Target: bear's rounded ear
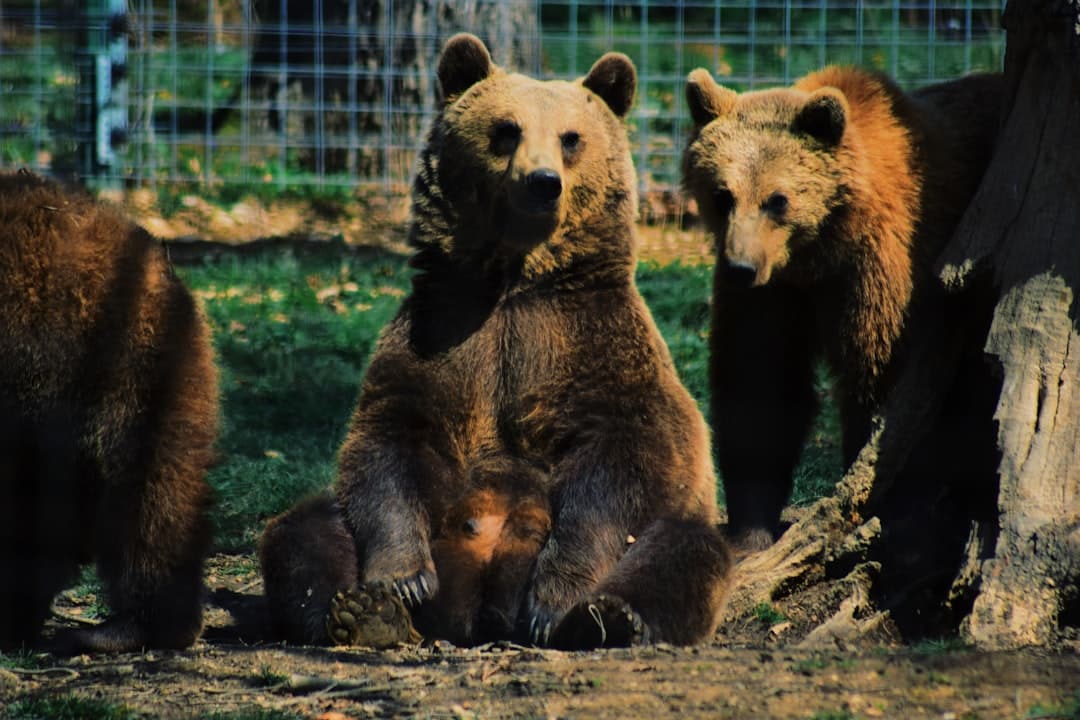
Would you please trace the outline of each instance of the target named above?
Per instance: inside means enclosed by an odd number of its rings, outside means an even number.
[[[470,33],[459,33],[450,38],[444,46],[439,62],[437,72],[441,100],[444,104],[469,89],[473,85],[491,75],[495,69],[487,48],[480,39]]]
[[[808,100],[798,111],[792,125],[795,132],[807,134],[830,147],[836,146],[842,138],[845,129],[848,110],[847,102],[841,91],[830,87],[825,87],[814,91]]]
[[[716,83],[709,71],[703,68],[697,68],[688,75],[686,86],[686,96],[692,119],[698,127],[703,127],[713,120],[734,110],[737,99],[737,93]]]
[[[637,79],[635,67],[629,57],[621,53],[609,52],[596,61],[588,74],[582,81],[583,86],[600,96],[617,117],[624,117],[632,106],[636,90]]]

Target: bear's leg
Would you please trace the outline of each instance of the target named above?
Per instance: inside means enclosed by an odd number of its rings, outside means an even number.
[[[444,496],[458,491],[447,485],[445,463],[438,454],[422,443],[405,449],[389,438],[369,436],[354,430],[363,420],[354,420],[354,428],[342,449],[337,494],[342,510],[345,527],[351,534],[359,551],[360,583],[388,583],[401,598],[405,606],[412,610],[437,594],[438,582],[430,546],[430,525],[426,510],[419,497],[418,487],[432,488],[441,487]]]
[[[724,486],[729,520],[728,532],[741,550],[759,550],[771,544],[780,530],[780,514],[791,493],[792,477],[818,404],[813,385],[814,345],[811,341],[813,318],[808,314],[809,303],[779,288],[757,288],[746,291],[717,294],[711,341],[711,412],[718,463]]]
[[[560,649],[571,650],[661,642],[687,645],[709,640],[717,625],[729,590],[733,560],[727,543],[719,529],[707,523],[691,520],[662,519],[650,526],[630,547],[612,571],[589,596],[580,601],[564,615],[552,632],[551,645]]]
[[[340,508],[332,496],[325,493],[303,501],[269,522],[259,544],[259,557],[271,619],[279,635],[290,642],[300,644],[325,644],[331,640],[327,634],[326,620],[336,593],[356,587],[359,577],[357,552],[352,537],[343,524]]]
[[[214,401],[200,396],[206,389],[195,380],[189,385],[173,388],[162,384],[147,395],[159,405],[133,425],[124,421],[125,414],[108,403],[96,425],[115,449],[100,459],[104,488],[96,509],[94,530],[96,567],[107,592],[112,612],[108,620],[93,629],[76,633],[72,639],[77,646],[93,651],[122,652],[146,647],[181,648],[190,646],[202,631],[203,564],[210,546],[212,532],[208,515],[211,491],[204,478],[212,455],[215,413],[192,413],[190,408],[198,402],[214,408]],[[145,398],[142,407],[151,406]]]
[[[197,639],[202,629],[203,562],[209,547],[211,531],[206,512],[210,497],[201,477],[177,477],[162,467],[152,472],[142,489],[130,482],[110,482],[100,504],[95,533],[97,569],[107,590],[112,612],[108,620],[95,628],[76,633],[73,640],[76,645],[89,651],[122,652],[146,647],[186,648]]]
[[[66,419],[58,423],[47,421],[27,422],[9,409],[0,407],[0,649],[13,649],[34,644],[49,613],[52,599],[75,576],[78,565],[88,560],[87,507],[93,507],[94,499],[88,491],[90,484],[74,482],[79,476],[79,466],[74,459],[75,437]]]

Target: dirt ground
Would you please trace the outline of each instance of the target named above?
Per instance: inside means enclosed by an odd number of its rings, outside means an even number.
[[[194,240],[228,246],[243,245],[270,238],[291,242],[339,238],[349,245],[378,247],[401,253],[407,253],[406,233],[408,218],[408,197],[390,200],[378,194],[362,197],[359,202],[346,204],[282,201],[265,206],[249,198],[221,208],[194,193],[180,198],[179,207],[167,215],[161,213],[154,193],[146,189],[136,189],[126,193],[104,194],[105,198],[117,203],[139,223],[157,237],[174,243]],[[678,259],[684,262],[708,261],[711,253],[706,236],[700,229],[682,227],[687,222],[694,223],[696,215],[686,212],[679,199],[667,193],[652,193],[643,198],[641,209],[642,222],[638,228],[640,257],[663,263]]]
[[[748,621],[724,629],[711,644],[689,648],[665,646],[572,653],[533,649],[505,643],[463,650],[439,641],[385,651],[284,646],[266,637],[261,581],[251,556],[216,555],[207,569],[207,627],[202,640],[191,650],[64,658],[45,654],[35,657],[36,670],[0,670],[0,706],[18,699],[47,694],[84,696],[117,702],[152,717],[203,717],[212,713],[274,709],[325,720],[374,717],[474,718],[703,717],[760,718],[1047,718],[1076,716],[1062,714],[1080,688],[1080,655],[1074,651],[985,653],[963,648],[883,646],[842,651],[808,651],[784,644],[782,627]],[[50,629],[72,624],[95,599],[67,592],[58,599]]]

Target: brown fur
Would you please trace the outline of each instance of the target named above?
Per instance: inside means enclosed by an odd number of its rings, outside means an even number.
[[[348,437],[341,450],[337,493],[345,526],[356,544],[360,582],[388,580],[438,598],[439,588],[457,583],[438,568],[439,523],[479,488],[493,488],[517,498],[540,498],[551,513],[551,530],[519,586],[518,637],[545,643],[567,610],[611,585],[631,601],[651,590],[663,594],[664,602],[644,602],[640,612],[655,639],[694,643],[708,637],[717,623],[730,568],[728,549],[716,531],[715,483],[706,424],[675,373],[671,358],[633,282],[636,182],[621,117],[629,108],[637,79],[625,56],[606,54],[580,82],[541,82],[493,67],[485,48],[471,35],[450,40],[438,67],[444,102],[422,152],[414,188],[413,264],[420,270],[398,316],[385,328],[367,372]],[[264,565],[291,564],[289,539],[281,534],[263,552]],[[475,563],[462,555],[457,562],[466,577],[482,566],[489,544],[477,543]],[[640,551],[627,552],[627,536],[656,537]],[[535,518],[510,527],[527,529],[524,548],[537,538]],[[673,548],[688,550],[677,564],[655,561]],[[291,592],[267,582],[271,605]],[[501,535],[490,556],[496,566],[500,547],[519,547]],[[516,559],[507,575],[516,578],[523,567]],[[701,542],[684,542],[687,531]]]
[[[119,651],[147,646],[182,647],[192,644],[201,630],[202,561],[209,545],[207,469],[212,460],[218,417],[216,378],[208,329],[198,306],[173,273],[160,244],[113,209],[26,173],[0,176],[0,434],[0,648],[34,641],[47,614],[52,596],[70,580],[79,564],[95,560],[114,614],[105,624],[75,636],[75,644],[89,649]]]
[[[791,474],[817,406],[813,388],[813,360],[823,355],[835,374],[844,431],[844,456],[850,463],[868,435],[871,414],[884,397],[902,353],[904,331],[916,307],[937,304],[929,267],[963,213],[983,173],[995,136],[1000,77],[974,76],[906,95],[885,77],[851,68],[831,67],[804,77],[791,87],[738,94],[717,85],[704,69],[690,73],[686,94],[697,126],[684,155],[684,184],[696,198],[717,246],[712,343],[712,415],[733,530],[757,545],[777,531],[780,511],[791,489]]]
[[[446,639],[460,645],[471,645],[511,636],[530,570],[549,533],[551,520],[544,497],[517,496],[505,487],[482,487],[468,493],[434,522],[430,550],[439,584],[437,593],[413,612],[414,625],[427,637]],[[276,632],[293,642],[324,642],[329,599],[338,590],[359,586],[357,571],[360,561],[336,499],[326,494],[308,499],[270,522],[259,546]]]

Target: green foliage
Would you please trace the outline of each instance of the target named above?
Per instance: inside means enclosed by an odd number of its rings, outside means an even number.
[[[681,379],[704,413],[708,414],[708,351],[712,268],[708,265],[675,263],[663,265],[653,262],[644,262],[639,265],[636,278],[638,287],[668,345]]]
[[[15,701],[5,708],[0,708],[0,716],[6,720],[132,720],[138,716],[124,705],[95,698],[86,698],[71,694],[65,695],[38,697],[29,697]]]
[[[815,387],[821,409],[811,427],[799,464],[793,472],[793,487],[791,501],[792,505],[806,505],[831,492],[843,473],[841,438],[841,426],[838,409],[832,399],[832,381],[822,365],[817,372]]]
[[[223,713],[213,713],[204,716],[206,720],[301,720],[302,716],[285,710],[265,708],[252,708]]]
[[[282,673],[275,672],[269,664],[264,664],[260,666],[259,670],[254,676],[252,682],[258,687],[270,687],[281,686],[287,684],[289,680],[289,676]]]
[[[26,649],[11,651],[5,653],[0,651],[0,668],[9,669],[35,669],[41,667],[43,664],[42,656]]]
[[[783,622],[787,620],[786,616],[779,610],[767,602],[761,602],[753,608],[753,612],[754,616],[757,620],[770,627]]]
[[[919,654],[934,655],[938,655],[967,650],[971,649],[971,646],[958,636],[946,636],[939,638],[933,638],[923,639],[911,647],[912,651]]]
[[[846,709],[840,709],[836,710],[819,711],[810,716],[809,720],[855,720],[856,716],[850,711]]]
[[[1080,690],[1075,690],[1071,697],[1058,704],[1045,705],[1038,704],[1030,708],[1024,717],[1030,720],[1080,720]]]
[[[91,565],[85,567],[81,570],[79,580],[71,591],[81,604],[82,609],[81,616],[88,619],[101,619],[107,616],[109,611],[106,601],[104,588],[96,572],[95,568]]]
[[[180,271],[187,283],[204,301],[213,330],[220,364],[224,420],[219,447],[222,460],[209,477],[217,492],[216,515],[219,543],[227,548],[249,546],[264,519],[289,507],[298,497],[329,484],[334,476],[335,453],[344,435],[366,362],[381,328],[394,313],[409,283],[404,261],[397,257],[343,258],[338,245],[321,254],[295,255],[290,252],[272,252],[245,259],[231,257]]]

